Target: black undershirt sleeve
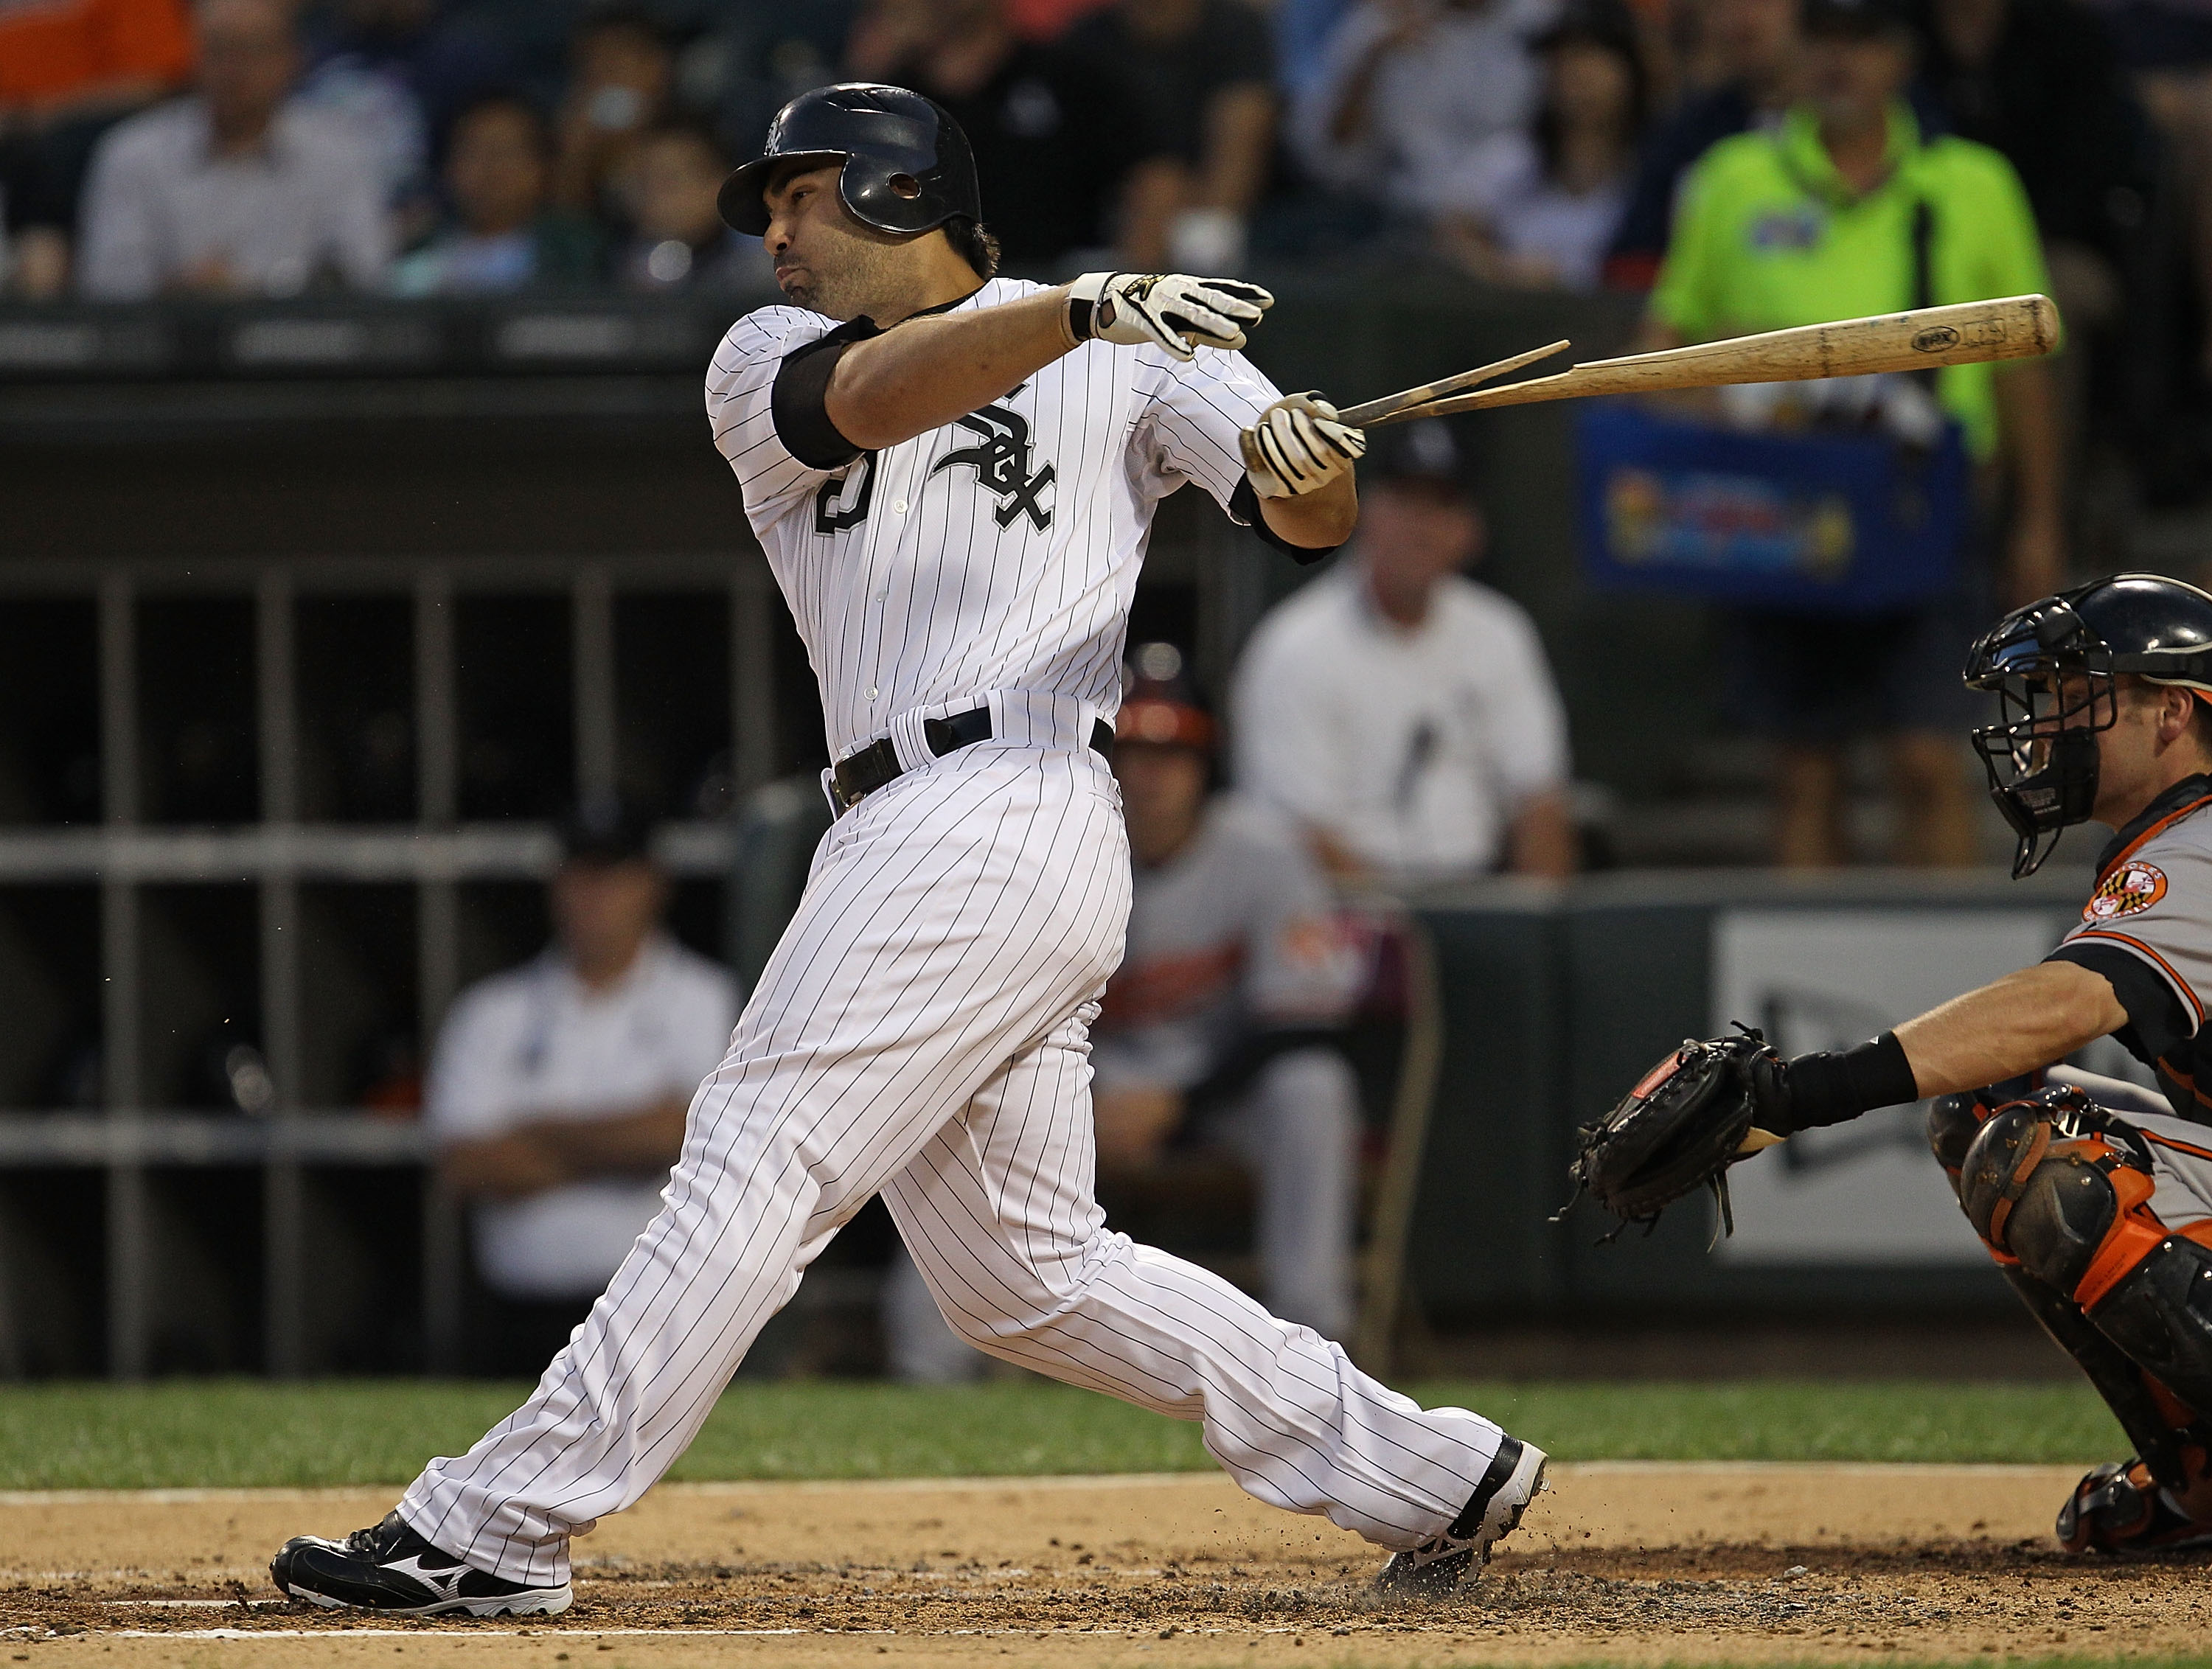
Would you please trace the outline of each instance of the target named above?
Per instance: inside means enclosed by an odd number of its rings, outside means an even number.
[[[779,368],[771,393],[771,416],[779,440],[797,461],[812,470],[839,470],[860,456],[863,449],[844,437],[826,412],[826,391],[838,361],[853,343],[880,333],[865,316],[848,323],[786,355]]]
[[[1260,501],[1249,476],[1240,477],[1233,492],[1228,512],[1232,519],[1249,526],[1264,542],[1285,553],[1302,565],[1314,564],[1332,554],[1339,546],[1313,548],[1302,546],[1285,539],[1268,525],[1261,512]]]
[[[2194,1034],[2190,1016],[2167,981],[2140,957],[2119,946],[2088,939],[2061,944],[2044,959],[2047,962],[2069,962],[2105,976],[2129,1017],[2129,1026],[2117,1037],[2130,1052],[2148,1064],[2167,1055]]]

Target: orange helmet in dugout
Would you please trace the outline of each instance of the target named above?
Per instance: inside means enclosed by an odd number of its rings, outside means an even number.
[[[1183,673],[1182,653],[1173,644],[1152,641],[1133,650],[1125,673],[1125,693],[1115,723],[1116,747],[1132,743],[1186,747],[1212,756],[1218,733],[1215,720]]]

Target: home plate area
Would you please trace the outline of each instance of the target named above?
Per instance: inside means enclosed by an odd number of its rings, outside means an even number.
[[[1273,1513],[1216,1477],[1195,1475],[841,1484],[667,1485],[577,1544],[576,1604],[558,1620],[381,1622],[289,1605],[268,1583],[267,1554],[293,1532],[342,1533],[387,1511],[391,1490],[198,1490],[25,1493],[0,1496],[0,1647],[6,1662],[265,1666],[492,1659],[575,1665],[870,1662],[1109,1664],[1738,1663],[2193,1654],[2212,1636],[2203,1556],[2124,1563],[2068,1558],[2051,1541],[2050,1521],[2078,1470],[2045,1466],[1565,1464],[1488,1574],[1446,1600],[1410,1603],[1372,1593],[1375,1552],[1323,1521]]]

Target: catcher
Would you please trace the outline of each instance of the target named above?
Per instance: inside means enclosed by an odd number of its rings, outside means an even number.
[[[1999,698],[1998,722],[1972,732],[1997,804],[2019,838],[2014,877],[2033,873],[2068,826],[2092,819],[2114,829],[2080,923],[2045,959],[1847,1050],[1780,1059],[1756,1033],[1684,1046],[1657,1065],[1603,1121],[1583,1131],[1575,1180],[1626,1222],[1649,1222],[1668,1200],[1709,1184],[1725,1204],[1726,1168],[1796,1132],[1841,1123],[1873,1109],[1934,1097],[1928,1136],[1969,1220],[2026,1304],[2107,1400],[2138,1454],[2090,1471],[2059,1512],[2057,1533],[2069,1551],[2129,1553],[2212,1543],[2212,595],[2171,579],[2124,574],[2051,596],[2005,616],[1972,646],[1966,683]],[[2161,1094],[2056,1064],[2106,1034],[2154,1071]]]

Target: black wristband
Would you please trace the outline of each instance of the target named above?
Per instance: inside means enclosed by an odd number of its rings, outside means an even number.
[[[1886,1031],[1876,1038],[1841,1052],[1817,1052],[1788,1060],[1783,1072],[1781,1104],[1771,1112],[1762,1108],[1762,1126],[1778,1135],[1844,1122],[1874,1108],[1909,1103],[1920,1099],[1912,1067],[1893,1032]]]
[[[1066,312],[1066,325],[1069,334],[1079,345],[1091,339],[1094,333],[1094,302],[1072,294],[1068,300]]]

